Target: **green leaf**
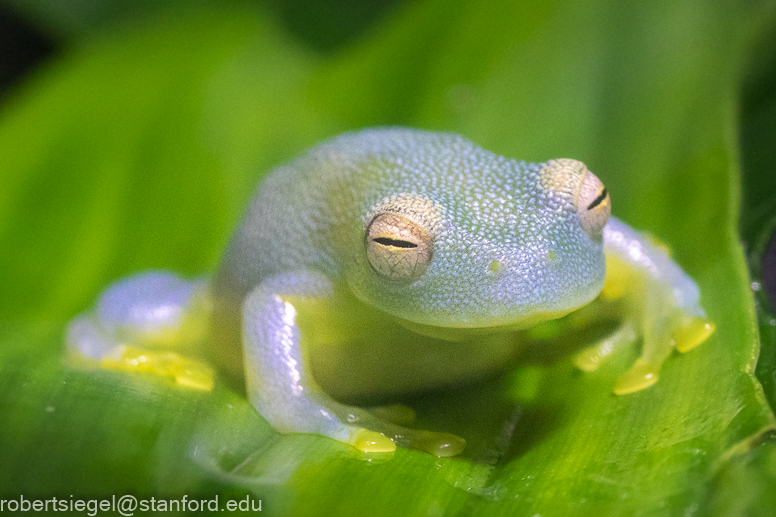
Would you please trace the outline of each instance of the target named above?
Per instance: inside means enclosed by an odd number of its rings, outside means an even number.
[[[774,311],[776,296],[776,285],[768,285],[764,282],[766,250],[770,242],[776,242],[776,183],[772,165],[776,158],[776,42],[772,33],[765,33],[756,44],[742,92],[740,137],[742,169],[742,191],[741,214],[739,226],[751,272],[759,324],[761,347],[756,372],[772,409],[776,407],[776,315]],[[713,515],[771,515],[776,507],[772,488],[776,479],[776,438],[773,433],[767,433],[752,450],[737,456],[720,468],[712,484],[711,495],[704,510]],[[776,271],[771,271],[771,278],[776,277]]]
[[[736,514],[749,508],[775,508],[760,497],[773,476],[772,445],[760,435],[775,423],[754,372],[759,345],[747,271],[737,235],[738,187],[737,97],[754,38],[773,31],[775,4],[714,3],[687,0],[633,5],[578,1],[529,3],[427,0],[407,5],[357,43],[326,60],[305,50],[262,10],[232,5],[217,10],[202,6],[105,31],[42,72],[5,106],[0,124],[0,250],[0,415],[0,485],[4,496],[106,496],[132,493],[144,497],[262,498],[264,511],[280,515],[400,515]],[[462,458],[439,459],[409,449],[373,458],[321,436],[276,434],[241,396],[219,382],[213,393],[189,390],[152,375],[85,370],[62,361],[64,325],[111,280],[142,269],[166,268],[197,276],[211,271],[260,174],[321,139],[344,130],[379,124],[403,124],[459,132],[499,154],[531,160],[570,156],[584,160],[611,189],[615,215],[669,243],[678,262],[700,283],[704,307],[718,329],[705,345],[668,361],[656,387],[626,397],[610,394],[614,381],[637,356],[636,347],[622,352],[595,374],[578,373],[563,352],[529,349],[499,377],[404,401],[418,409],[420,426],[461,434],[470,444]]]
[[[13,317],[47,315],[63,319],[92,300],[94,294],[111,279],[143,268],[167,268],[198,275],[212,268],[257,179],[256,171],[265,170],[332,132],[304,98],[303,81],[316,60],[289,42],[275,25],[251,9],[215,11],[191,9],[182,20],[177,13],[93,42],[89,50],[77,51],[44,72],[6,110],[0,133],[4,188],[0,194],[0,237],[9,251],[0,257],[3,271],[15,271],[5,279],[0,311]]]
[[[743,172],[742,179],[742,208],[740,224],[741,237],[745,245],[753,282],[753,286],[757,286],[756,298],[762,346],[757,372],[772,408],[776,408],[776,283],[776,271],[771,263],[771,277],[766,276],[766,252],[776,239],[776,180],[772,167],[776,160],[776,39],[769,33],[758,43],[746,81],[742,97],[742,116],[741,139]],[[776,249],[771,248],[771,262]]]

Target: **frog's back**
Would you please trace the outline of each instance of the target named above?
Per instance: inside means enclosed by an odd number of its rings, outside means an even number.
[[[224,256],[214,285],[220,290],[229,290],[242,297],[265,278],[284,272],[311,268],[327,275],[336,275],[341,266],[343,251],[340,247],[350,236],[345,234],[345,228],[364,218],[367,207],[372,206],[387,191],[399,192],[421,188],[431,190],[438,179],[422,166],[449,162],[452,167],[457,157],[479,152],[495,157],[458,135],[399,128],[379,128],[345,134],[315,147],[299,158],[272,171],[260,185],[238,230],[232,238]],[[418,165],[407,167],[408,158]]]
[[[300,157],[272,171],[260,184],[238,229],[230,241],[212,285],[214,308],[213,341],[230,369],[237,373],[241,373],[240,340],[240,307],[245,296],[265,279],[280,273],[311,269],[334,278],[352,254],[351,243],[364,237],[353,234],[354,222],[363,220],[366,210],[388,191],[402,192],[424,185],[426,190],[433,189],[438,178],[431,174],[431,164],[448,163],[452,168],[459,157],[482,153],[495,157],[459,135],[400,128],[376,128],[342,135],[316,146]],[[405,163],[409,158],[413,165]]]

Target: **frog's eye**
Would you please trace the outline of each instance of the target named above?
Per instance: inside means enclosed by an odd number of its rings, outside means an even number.
[[[594,241],[597,242],[602,242],[602,232],[604,227],[608,221],[611,211],[611,202],[607,190],[600,180],[592,173],[588,171],[585,176],[577,201],[577,206],[581,229]]]
[[[419,278],[425,271],[432,258],[433,252],[433,239],[426,229],[411,219],[401,214],[389,212],[376,215],[370,223],[366,231],[365,244],[367,257],[372,267],[378,275],[388,280],[401,281],[413,281]]]

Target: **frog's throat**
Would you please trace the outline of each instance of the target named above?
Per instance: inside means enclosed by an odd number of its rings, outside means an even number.
[[[470,327],[464,326],[436,326],[419,323],[396,317],[397,323],[411,331],[430,337],[450,341],[464,341],[473,337],[496,333],[523,330],[548,320],[558,319],[579,308],[575,308],[552,311],[527,316],[515,322],[485,326]]]

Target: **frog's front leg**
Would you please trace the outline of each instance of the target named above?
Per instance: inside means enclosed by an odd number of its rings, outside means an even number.
[[[308,345],[313,333],[326,334],[327,338],[349,339],[338,323],[327,324],[325,313],[331,313],[335,287],[324,275],[305,271],[279,275],[266,280],[249,294],[243,308],[243,337],[247,390],[251,402],[275,429],[281,432],[304,432],[321,434],[352,445],[365,452],[386,452],[395,450],[396,445],[423,450],[438,456],[455,456],[463,450],[466,441],[450,434],[404,428],[377,417],[364,409],[340,403],[324,392],[313,377],[310,366]],[[313,324],[299,325],[299,311],[306,313],[324,313],[324,318],[312,318]]]
[[[674,348],[683,353],[690,350],[707,339],[714,330],[714,325],[706,319],[705,313],[699,302],[699,290],[694,281],[673,261],[665,250],[612,216],[604,230],[604,245],[607,269],[605,285],[600,297],[603,304],[615,303],[623,307],[623,328],[611,338],[595,348],[584,352],[576,360],[583,369],[592,369],[604,355],[610,353],[620,344],[631,341],[635,334],[641,335],[643,341],[642,354],[632,366],[618,381],[615,387],[616,394],[627,394],[649,387],[658,381],[661,366]]]

